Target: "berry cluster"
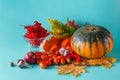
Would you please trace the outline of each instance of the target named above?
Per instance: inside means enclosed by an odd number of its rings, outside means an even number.
[[[24,25],[24,29],[28,30],[27,31],[24,36],[24,38],[26,38],[31,45],[36,47],[40,46],[40,44],[44,39],[45,37],[49,35],[47,31],[47,30],[44,29],[38,21],[35,21],[33,25],[25,26]]]
[[[27,31],[25,35],[23,36],[26,38],[34,39],[41,38],[48,36],[48,34],[47,30],[44,29],[38,21],[35,21],[33,25],[26,26],[24,27]]]

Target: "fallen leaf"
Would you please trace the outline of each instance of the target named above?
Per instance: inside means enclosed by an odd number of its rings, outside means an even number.
[[[103,66],[107,68],[111,68],[113,63],[117,61],[116,60],[115,58],[105,57],[107,58],[103,57],[105,58],[92,59],[81,58],[81,62],[72,61],[74,62],[71,63],[75,65],[86,66]]]
[[[107,68],[111,68],[112,64],[111,62],[107,60],[103,60],[102,65],[102,66]]]
[[[102,57],[104,58],[93,59],[81,58],[81,62],[72,61],[72,63],[70,64],[63,65],[57,66],[58,72],[58,74],[71,74],[73,76],[77,76],[81,74],[82,73],[86,72],[86,69],[85,71],[84,66],[102,66],[106,68],[111,68],[113,63],[117,61],[116,60],[115,58],[106,57]]]
[[[67,65],[63,65],[57,66],[58,70],[58,74],[71,74],[73,76],[77,76],[84,72],[86,72],[86,71],[83,66],[78,66],[71,64],[65,64]]]

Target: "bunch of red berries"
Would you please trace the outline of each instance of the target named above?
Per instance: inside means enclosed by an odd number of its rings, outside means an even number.
[[[35,21],[33,25],[26,26],[23,28],[27,30],[27,31],[25,35],[23,36],[26,38],[34,39],[41,38],[48,36],[48,34],[47,30],[44,29],[38,21]]]
[[[38,21],[35,21],[33,25],[25,26],[24,25],[24,29],[28,30],[27,31],[24,36],[24,38],[26,38],[29,43],[33,46],[37,47],[40,46],[41,42],[43,41],[45,37],[49,35],[46,29],[44,29]]]

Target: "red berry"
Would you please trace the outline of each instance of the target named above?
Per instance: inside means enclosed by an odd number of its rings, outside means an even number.
[[[40,45],[43,40],[44,39],[38,40],[39,39],[37,38],[42,38],[48,36],[49,35],[47,31],[47,30],[44,29],[38,21],[35,21],[33,25],[23,27],[27,30],[27,31],[25,35],[24,36],[24,37],[29,39],[28,41],[31,45],[36,47],[40,46]],[[29,40],[31,39],[35,39],[33,40]],[[37,40],[35,40],[36,38]]]

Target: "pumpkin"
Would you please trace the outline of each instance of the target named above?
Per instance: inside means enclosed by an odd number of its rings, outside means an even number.
[[[113,39],[111,33],[105,28],[101,26],[95,25],[89,25],[87,24],[82,27],[76,30],[72,36],[71,41],[71,46],[74,51],[78,54],[83,57],[90,58],[99,58],[103,57],[103,56],[111,51],[113,46]]]

